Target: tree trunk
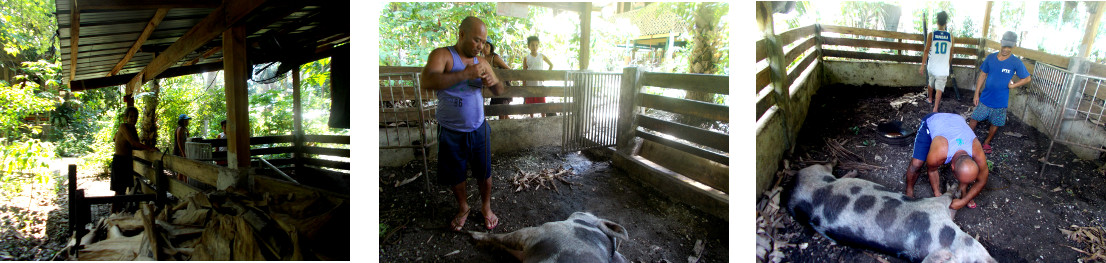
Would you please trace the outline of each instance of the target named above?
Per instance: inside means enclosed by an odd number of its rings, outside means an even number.
[[[718,40],[721,35],[717,26],[719,18],[715,16],[715,12],[718,7],[712,4],[704,3],[697,3],[695,9],[695,17],[694,24],[689,26],[689,31],[693,34],[692,38],[694,43],[690,52],[689,62],[690,64],[689,73],[706,74],[714,74],[717,72],[719,55],[716,50],[720,44]],[[694,91],[688,91],[685,97],[686,99],[707,102],[713,102],[713,97],[710,93]],[[689,116],[682,116],[681,122],[693,126],[703,127],[708,126],[713,122],[706,119]]]
[[[157,140],[158,136],[157,131],[157,108],[159,103],[160,91],[160,79],[155,79],[150,82],[151,96],[146,96],[144,103],[145,105],[141,127],[140,142],[151,147],[156,147]]]

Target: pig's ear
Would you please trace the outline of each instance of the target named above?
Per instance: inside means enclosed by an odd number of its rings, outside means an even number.
[[[599,227],[606,235],[620,239],[624,240],[628,240],[628,234],[625,228],[618,224],[614,222],[604,219],[600,219],[600,223]]]

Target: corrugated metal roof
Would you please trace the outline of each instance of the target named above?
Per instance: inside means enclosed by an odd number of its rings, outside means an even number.
[[[98,83],[115,83],[125,78],[119,75],[133,74],[143,70],[154,59],[154,53],[166,49],[217,8],[171,8],[138,51],[112,79],[108,79],[109,72],[122,60],[155,13],[157,9],[109,10],[93,10],[81,9],[79,21],[79,34],[77,48],[76,74],[70,79],[72,26],[71,0],[56,0],[56,11],[64,77],[65,81],[85,81],[94,80]],[[247,27],[251,63],[284,60],[290,57],[314,57],[334,45],[348,43],[350,34],[349,21],[349,3],[336,1],[314,1],[310,2],[270,0],[263,6],[239,22]],[[221,70],[222,53],[217,51],[206,58],[200,58],[204,53],[221,46],[221,37],[217,37],[178,61],[159,77],[169,77],[173,74],[193,72],[200,69],[191,65],[210,64],[202,70]],[[190,66],[196,70],[186,70]]]

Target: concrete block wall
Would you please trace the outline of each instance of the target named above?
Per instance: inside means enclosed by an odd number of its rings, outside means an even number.
[[[492,154],[507,152],[540,146],[554,146],[561,145],[563,116],[554,117],[500,120],[494,120],[488,121],[490,130],[491,144],[491,150]],[[414,159],[414,150],[409,148],[401,149],[379,149],[380,166],[403,166]],[[386,135],[382,128],[378,145],[385,145],[385,141],[390,145],[411,145],[406,134],[397,139],[393,130],[390,134],[390,138],[386,138]],[[427,153],[430,159],[437,159],[438,147],[434,144]],[[410,130],[417,140],[418,128],[405,128]],[[437,141],[437,137],[428,135],[428,141]],[[401,129],[401,133],[406,131]],[[435,130],[434,135],[438,134]]]
[[[793,139],[798,134],[807,115],[812,97],[824,83],[822,77],[824,73],[824,63],[812,63],[810,67],[815,67],[809,74],[805,80],[801,77],[795,80],[800,83],[791,98],[794,110],[790,112],[778,110],[770,117],[766,117],[757,122],[756,139],[756,192],[757,197],[775,182],[775,176],[780,167],[781,161],[786,151],[790,150]]]

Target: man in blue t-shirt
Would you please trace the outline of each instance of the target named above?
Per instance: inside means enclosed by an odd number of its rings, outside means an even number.
[[[972,114],[969,126],[973,131],[979,122],[986,120],[992,123],[983,145],[984,152],[989,154],[992,150],[990,143],[996,133],[998,127],[1004,126],[1006,119],[1006,111],[1009,100],[1009,90],[1025,85],[1031,81],[1031,77],[1021,59],[1016,56],[1012,55],[1012,50],[1017,41],[1017,36],[1014,32],[1006,31],[1002,38],[1000,51],[987,56],[980,67],[981,72],[977,82],[977,86],[974,95],[974,103],[976,107]],[[1021,80],[1014,84],[1012,78],[1016,74]]]

